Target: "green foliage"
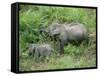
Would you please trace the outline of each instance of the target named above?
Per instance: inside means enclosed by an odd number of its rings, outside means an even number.
[[[84,8],[80,8],[62,7],[54,7],[44,6],[26,5],[20,5],[19,18],[19,34],[20,56],[19,69],[22,71],[38,70],[55,69],[72,68],[92,67],[93,67],[97,64],[95,64],[96,58],[95,60],[96,50],[96,30],[96,10],[94,9]],[[41,37],[40,33],[39,35],[39,30],[40,26],[45,26],[45,27],[49,26],[54,22],[63,23],[67,23],[76,22],[83,23],[85,25],[89,32],[89,42],[87,46],[85,42],[83,42],[78,46],[71,44],[66,45],[64,48],[65,52],[64,56],[59,56],[59,58],[56,54],[58,50],[54,49],[54,51],[48,63],[47,61],[43,62],[36,63],[33,58],[28,55],[28,50],[26,49],[29,42],[30,43],[39,43],[48,42],[53,45],[55,49],[55,46],[53,41],[48,41],[51,39],[47,37],[45,38]]]

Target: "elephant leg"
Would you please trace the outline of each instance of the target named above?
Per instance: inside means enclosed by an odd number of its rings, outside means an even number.
[[[64,54],[64,42],[62,41],[60,41],[60,53],[61,55]]]
[[[35,61],[39,61],[39,50],[35,49],[34,57]]]

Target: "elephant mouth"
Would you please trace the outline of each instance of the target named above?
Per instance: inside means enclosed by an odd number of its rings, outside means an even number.
[[[53,32],[49,33],[49,36],[54,37],[58,37],[59,35],[59,33],[51,33]]]
[[[60,34],[58,32],[54,31],[48,31],[44,30],[46,31],[42,31],[42,36],[45,37],[49,37],[51,41],[54,40],[56,41],[58,38]]]

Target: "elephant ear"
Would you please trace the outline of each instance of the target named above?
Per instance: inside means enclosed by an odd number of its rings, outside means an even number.
[[[63,32],[61,32],[59,36],[59,40],[62,41],[63,41],[64,44],[68,42],[68,37],[67,33]]]
[[[60,35],[60,29],[56,29],[52,31],[51,32],[51,36],[56,36]]]

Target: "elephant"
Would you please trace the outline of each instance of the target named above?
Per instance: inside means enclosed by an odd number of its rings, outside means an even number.
[[[38,61],[40,59],[38,58],[43,58],[44,57],[49,58],[50,55],[52,50],[51,46],[48,44],[30,44],[28,49],[29,53],[29,55],[34,55],[35,60]]]
[[[59,41],[59,48],[60,48],[59,52],[60,54],[64,54],[64,45],[67,44],[69,43],[67,42],[74,42],[72,41],[76,42],[80,42],[88,38],[88,35],[86,27],[82,24],[80,23],[73,23],[65,24],[53,23],[53,24],[47,27],[48,28],[42,27],[40,30],[40,34],[45,33],[52,38],[53,37],[57,40]]]

